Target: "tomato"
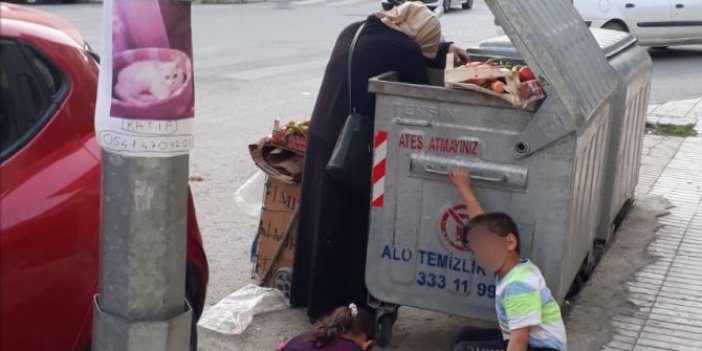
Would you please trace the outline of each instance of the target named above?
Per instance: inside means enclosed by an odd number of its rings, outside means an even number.
[[[525,82],[528,81],[536,79],[532,71],[529,67],[525,66],[519,69],[519,78],[521,82]]]
[[[499,81],[496,81],[491,84],[491,89],[495,92],[499,94],[500,94],[504,93],[505,89],[505,85],[503,82]]]
[[[525,101],[529,99],[531,95],[531,94],[530,90],[528,86],[522,86],[520,90],[520,96],[521,100]]]
[[[467,81],[469,84],[473,84],[476,85],[481,86],[485,85],[486,81],[485,79],[471,79]]]

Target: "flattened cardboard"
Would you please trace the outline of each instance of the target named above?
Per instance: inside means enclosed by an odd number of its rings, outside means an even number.
[[[259,237],[255,272],[259,279],[263,279],[267,267],[272,263],[273,267],[267,280],[261,285],[272,286],[275,273],[280,269],[285,267],[292,268],[297,227],[295,223],[291,226],[296,211],[299,205],[300,189],[301,185],[297,183],[288,183],[272,177],[268,177],[266,182],[265,195],[259,228]],[[277,260],[273,261],[278,245],[289,227],[290,232]]]

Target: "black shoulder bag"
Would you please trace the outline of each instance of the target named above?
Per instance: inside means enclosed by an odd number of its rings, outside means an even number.
[[[371,152],[372,124],[370,120],[356,112],[352,99],[352,60],[355,47],[359,36],[365,26],[365,22],[360,25],[356,32],[351,44],[348,56],[348,63],[347,67],[348,75],[349,112],[334,149],[326,168],[329,175],[351,187],[360,190],[367,188],[370,183],[370,178],[365,176],[363,170],[369,167],[367,164]]]

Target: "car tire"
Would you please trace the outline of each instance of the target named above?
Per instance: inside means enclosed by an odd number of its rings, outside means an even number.
[[[445,13],[448,13],[450,11],[451,7],[451,0],[443,0],[443,1],[442,5]]]
[[[394,6],[392,4],[384,2],[381,2],[382,9],[386,11],[387,11],[393,8]]]
[[[467,0],[466,2],[462,4],[462,8],[465,10],[469,10],[472,9],[473,5],[473,0]]]
[[[615,21],[611,21],[607,23],[601,28],[612,30],[624,32],[628,32],[628,30],[625,25],[619,22]]]

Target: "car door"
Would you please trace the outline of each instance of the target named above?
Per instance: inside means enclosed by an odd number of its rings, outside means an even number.
[[[78,350],[76,343],[79,331],[89,322],[90,301],[96,286],[98,267],[97,263],[99,194],[99,163],[83,146],[72,129],[71,119],[64,106],[70,104],[71,84],[69,78],[38,47],[19,40],[3,38],[0,42],[0,130],[2,138],[0,144],[0,190],[0,293],[2,300],[0,307],[0,350]]]
[[[675,39],[681,44],[695,44],[702,43],[702,0],[672,0],[673,14],[672,20]]]
[[[623,18],[630,32],[638,38],[640,44],[647,45],[668,41],[671,37],[670,28],[670,24],[672,17],[671,0],[616,0],[616,7]]]

